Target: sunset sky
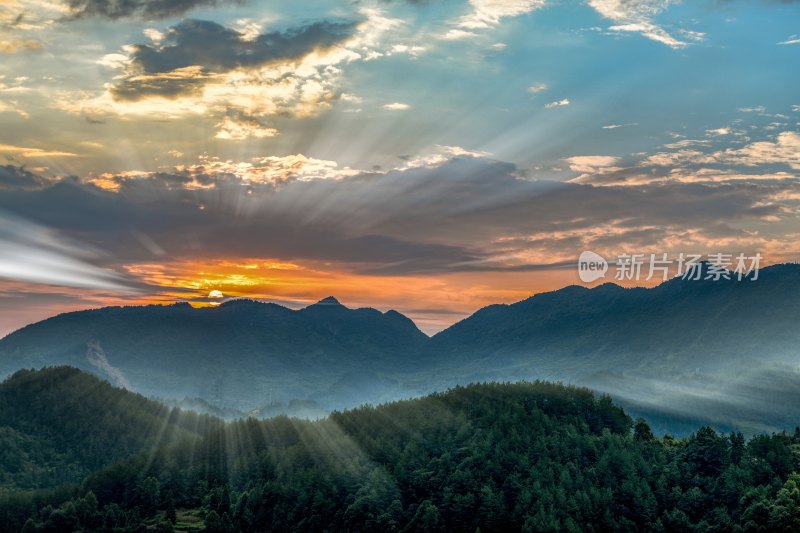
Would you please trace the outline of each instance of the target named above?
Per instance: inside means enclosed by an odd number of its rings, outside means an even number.
[[[762,253],[766,263],[800,260],[800,0],[323,0],[304,1],[148,0],[0,0],[0,303],[0,335],[58,312],[108,305],[188,301],[207,306],[232,297],[251,297],[299,307],[333,294],[347,305],[399,310],[430,334],[489,304],[514,302],[537,292],[579,282],[574,262],[584,249],[611,257],[630,252]]]

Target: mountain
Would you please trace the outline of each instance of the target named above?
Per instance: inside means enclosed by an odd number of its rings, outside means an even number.
[[[780,265],[762,269],[758,280],[708,280],[694,281],[675,278],[653,288],[623,288],[610,282],[591,289],[578,286],[570,286],[556,291],[539,294],[515,304],[489,306],[434,336],[429,347],[438,353],[473,360],[481,356],[496,361],[544,352],[561,365],[566,357],[603,366],[620,362],[636,365],[629,357],[633,353],[643,366],[649,366],[652,359],[667,355],[664,363],[683,367],[690,362],[696,362],[700,368],[731,360],[729,350],[733,349],[736,357],[749,354],[786,361],[794,360],[800,331],[795,327],[800,311],[800,265]],[[770,353],[760,353],[766,340]]]
[[[0,384],[0,492],[8,488],[31,489],[81,482],[89,473],[132,454],[185,440],[193,442],[220,424],[214,418],[173,409],[133,393],[113,387],[106,382],[73,368],[55,367],[36,371],[21,370]]]
[[[800,430],[792,434],[758,435],[747,442],[741,434],[722,435],[707,427],[697,428],[688,439],[656,438],[643,420],[633,420],[606,396],[598,397],[588,389],[543,382],[509,384],[490,383],[460,387],[422,398],[334,413],[324,419],[313,421],[277,417],[269,420],[242,420],[221,425],[201,436],[133,454],[90,474],[80,487],[66,493],[0,494],[0,531],[201,531],[214,532],[309,531],[453,532],[572,531],[796,531],[800,512],[800,455]],[[63,388],[49,378],[26,398],[37,406],[53,402],[47,387]],[[88,428],[94,420],[83,411],[66,411],[61,418],[78,428]],[[56,439],[71,439],[76,433],[60,423],[52,431]],[[88,404],[95,404],[93,388],[82,392]],[[40,373],[27,376],[34,384],[47,376]]]
[[[247,412],[269,404],[297,399],[319,400],[329,409],[383,399],[374,395],[374,383],[380,383],[383,389],[399,386],[391,376],[411,367],[427,338],[409,319],[394,311],[382,313],[374,309],[349,309],[330,297],[297,311],[274,304],[245,300],[229,301],[215,308],[196,309],[185,303],[167,306],[111,307],[63,314],[23,328],[0,340],[0,376],[23,368],[36,368],[48,365],[69,365],[92,372],[120,386],[148,395],[177,399],[201,397],[219,407],[235,408]],[[353,385],[338,389],[333,388],[339,380]]]
[[[657,431],[684,433],[705,422],[722,429],[742,429],[749,433],[795,426],[800,408],[800,265],[784,264],[761,269],[757,280],[691,280],[675,278],[652,288],[625,288],[609,283],[592,288],[573,286],[537,295],[514,304],[489,306],[429,339],[410,320],[397,312],[347,308],[331,296],[300,310],[246,300],[229,301],[216,308],[196,309],[185,303],[169,306],[115,307],[64,314],[27,327],[0,340],[0,375],[25,367],[68,364],[92,372],[121,386],[180,405],[231,418],[248,415],[266,416],[282,412],[315,418],[331,410],[419,395],[465,383],[490,380],[548,379],[578,384],[608,393],[632,412],[647,415]]]
[[[744,427],[754,431],[776,427],[792,427],[800,410],[800,327],[800,265],[786,264],[762,269],[756,280],[690,280],[674,278],[653,288],[625,288],[609,283],[592,288],[573,286],[535,296],[514,304],[489,306],[434,336],[427,347],[429,354],[436,354],[441,368],[458,369],[455,377],[441,373],[437,387],[447,386],[451,377],[459,382],[488,379],[514,380],[533,377],[577,383],[612,394],[625,405],[666,419],[690,417],[693,422],[711,420],[723,427]]]

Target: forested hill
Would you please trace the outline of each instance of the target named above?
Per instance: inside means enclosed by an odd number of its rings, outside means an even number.
[[[56,367],[35,371],[21,370],[0,384],[0,490],[11,488],[41,488],[70,482],[77,483],[90,473],[119,459],[140,451],[158,447],[184,439],[195,440],[221,423],[215,419],[166,407],[159,403],[130,392],[116,388],[97,378],[69,367]]]
[[[67,502],[51,498],[49,507],[25,498],[0,501],[0,529],[34,531],[134,531],[146,527],[161,531],[196,529],[212,532],[301,531],[497,531],[795,531],[800,515],[800,483],[798,453],[800,433],[756,436],[747,443],[741,434],[722,435],[704,426],[687,439],[656,438],[643,420],[633,421],[607,397],[598,398],[589,390],[537,381],[533,383],[471,385],[417,399],[332,414],[329,418],[315,422],[279,417],[262,421],[252,419],[228,424],[202,438],[130,457],[90,476],[79,495]]]

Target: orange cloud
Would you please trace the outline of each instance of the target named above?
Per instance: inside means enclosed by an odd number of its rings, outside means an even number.
[[[26,51],[40,50],[43,44],[39,41],[31,39],[5,39],[0,41],[0,53],[14,53],[22,51]]]
[[[349,307],[374,307],[382,310],[395,309],[413,319],[421,329],[431,334],[446,327],[486,305],[519,301],[535,293],[554,289],[577,281],[576,274],[570,271],[508,272],[501,275],[482,273],[456,273],[444,275],[390,276],[361,275],[347,272],[332,264],[301,264],[275,259],[248,258],[235,260],[219,259],[201,259],[160,263],[127,265],[126,269],[129,274],[157,288],[134,303],[166,303],[178,300],[189,300],[194,306],[203,307],[218,303],[207,297],[211,291],[221,291],[228,298],[240,297],[276,301],[295,308],[301,307],[333,294]]]

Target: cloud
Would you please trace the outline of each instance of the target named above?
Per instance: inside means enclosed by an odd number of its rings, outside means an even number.
[[[413,157],[408,156],[400,157],[406,162],[396,170],[405,170],[422,167],[434,168],[446,163],[452,159],[461,158],[489,158],[490,154],[486,152],[470,150],[457,146],[435,145],[435,146]]]
[[[686,39],[696,42],[700,42],[704,41],[706,37],[706,33],[702,32],[688,30],[684,29],[680,29],[677,33],[681,35]]]
[[[189,66],[175,69],[169,72],[153,74],[144,73],[127,75],[122,81],[110,86],[109,90],[114,99],[120,101],[134,101],[153,96],[172,99],[184,96],[196,96],[201,95],[208,81],[214,77],[209,74],[200,66]]]
[[[586,173],[595,172],[606,167],[611,167],[619,161],[619,157],[609,156],[601,156],[596,155],[592,156],[575,156],[564,159],[570,164],[570,169],[577,172]]]
[[[241,4],[244,0],[67,0],[67,5],[72,15],[77,18],[84,17],[101,17],[113,20],[117,19],[134,17],[149,20],[154,20],[174,17],[182,15],[191,10],[198,8],[214,7],[221,5]]]
[[[618,168],[619,159],[609,156],[577,156],[568,163],[586,175],[574,183],[529,180],[514,166],[459,147],[441,147],[428,155],[409,157],[399,169],[382,172],[351,169],[303,155],[260,158],[244,162],[210,159],[153,173],[106,174],[82,180],[57,180],[37,189],[12,189],[0,196],[0,207],[83,236],[112,253],[122,264],[135,265],[152,260],[154,251],[171,260],[202,258],[270,257],[305,265],[319,264],[354,273],[405,275],[440,272],[519,271],[572,258],[582,249],[620,249],[635,246],[663,249],[719,239],[786,240],[782,229],[762,230],[757,237],[740,230],[743,221],[778,220],[769,224],[790,224],[800,206],[795,180],[783,174],[745,176],[717,171],[694,183],[688,170],[677,180],[671,167],[654,173],[650,167]]]
[[[623,168],[600,168],[595,171],[584,174],[570,181],[572,183],[590,184],[596,186],[627,187],[654,187],[669,184],[702,184],[708,186],[716,184],[730,184],[739,183],[743,186],[748,183],[762,182],[767,183],[781,183],[782,194],[788,194],[797,178],[792,174],[785,172],[740,172],[733,169],[707,168],[662,168],[642,166]]]
[[[88,260],[97,257],[96,253],[86,246],[76,242],[71,242],[51,230],[18,217],[0,211],[0,247],[3,251],[0,261],[0,278],[31,283],[126,292],[133,290],[120,275],[92,264]]]
[[[0,113],[9,112],[13,112],[24,118],[28,118],[31,116],[26,111],[19,107],[19,104],[15,101],[8,103],[0,100]],[[0,84],[0,90],[2,90],[2,84]]]
[[[42,49],[42,44],[40,41],[33,39],[10,39],[6,38],[4,39],[0,39],[0,53],[14,53],[26,51],[38,51]]]
[[[748,166],[779,164],[786,165],[795,170],[800,170],[800,132],[786,131],[777,135],[775,141],[761,141],[752,143],[740,149],[729,149],[715,153],[712,157],[723,162]]]
[[[800,44],[800,39],[795,35],[791,35],[787,40],[777,43],[777,44],[781,45],[785,45]]]
[[[233,175],[227,178],[192,175],[188,170],[124,179],[116,192],[93,189],[89,184],[65,183],[50,188],[38,195],[16,199],[29,207],[70,197],[70,210],[51,210],[37,215],[47,224],[90,228],[94,241],[126,262],[145,262],[153,253],[136,239],[131,229],[150,236],[159,248],[166,251],[171,259],[183,257],[278,257],[349,264],[351,269],[362,271],[438,271],[450,264],[478,259],[462,247],[408,240],[402,237],[347,228],[355,212],[347,213],[346,208],[357,210],[367,208],[362,199],[349,197],[359,185],[358,181],[331,188],[324,185],[327,180],[291,181],[276,190],[273,184],[264,185],[240,180]],[[102,217],[103,224],[88,224],[87,213]],[[207,188],[191,188],[200,180],[210,180],[214,186]],[[84,215],[69,214],[78,206],[89,211]],[[0,201],[4,205],[10,198],[5,195]],[[329,205],[328,195],[337,203]],[[15,209],[25,209],[18,203]]]
[[[680,167],[689,165],[712,164],[716,162],[715,157],[709,153],[694,149],[680,149],[673,152],[658,152],[647,157],[642,161],[641,166],[646,167],[650,166],[665,167]]]
[[[11,165],[0,166],[0,190],[7,189],[34,189],[42,187],[49,183],[49,180],[41,177],[29,171],[24,168]]]
[[[445,40],[460,40],[477,37],[479,35],[478,31],[490,29],[498,26],[503,19],[523,15],[539,9],[545,6],[546,0],[469,0],[471,11],[467,14],[462,16],[452,23],[455,26],[438,37]],[[499,51],[506,48],[505,43],[496,43],[489,48]]]
[[[215,74],[227,73],[237,69],[250,69],[274,64],[298,61],[317,50],[324,50],[342,42],[352,36],[355,26],[354,22],[319,22],[285,31],[264,33],[252,38],[241,32],[210,21],[186,20],[167,30],[160,44],[141,44],[128,47],[128,63],[126,76],[112,87],[111,91],[114,97],[133,100],[152,95],[172,97],[198,91]]]
[[[642,160],[640,166],[678,167],[682,168],[694,166],[719,164],[750,167],[761,165],[771,165],[786,166],[795,170],[800,170],[800,132],[786,131],[776,135],[774,141],[766,140],[753,142],[740,148],[729,148],[721,150],[705,150],[688,147],[696,145],[700,148],[708,146],[710,141],[700,141],[686,140],[666,146],[677,150],[669,152],[659,152],[651,155]],[[724,129],[724,131],[710,130],[712,135],[726,135],[734,132]]]
[[[682,140],[670,143],[664,145],[664,148],[673,149],[679,149],[686,148],[694,146],[707,146],[711,145],[712,140],[706,139],[682,139]]]
[[[16,156],[20,156],[26,158],[41,158],[64,157],[77,157],[77,154],[65,151],[40,149],[41,148],[26,147],[11,145],[6,145],[0,144],[0,153],[10,154]]]
[[[12,43],[10,47],[12,51],[18,51],[26,49],[39,49],[42,45],[39,38],[45,32],[53,27],[68,12],[68,8],[58,0],[0,0],[0,31],[4,37],[1,42]]]
[[[534,94],[541,92],[542,92],[548,89],[548,85],[546,83],[538,82],[537,82],[528,87],[527,92]]]
[[[550,109],[563,106],[567,106],[571,103],[569,99],[565,98],[563,99],[550,102],[544,105],[544,108],[549,109]]]
[[[232,175],[251,184],[282,184],[294,181],[325,180],[337,180],[360,173],[348,167],[340,167],[335,161],[311,158],[301,154],[284,156],[267,156],[255,158],[248,163],[236,163],[232,161],[223,161],[213,158],[206,158],[198,165],[178,167],[178,172],[188,172],[194,174],[207,174],[213,176],[221,176]]]
[[[217,125],[218,130],[215,137],[219,139],[228,140],[240,140],[248,138],[255,138],[259,139],[269,137],[273,137],[278,135],[278,130],[267,126],[262,118],[233,110],[220,121]]]
[[[399,102],[392,102],[394,103],[390,103],[383,105],[383,108],[387,110],[391,110],[395,111],[402,110],[406,110],[410,109],[411,106],[407,104]]]
[[[628,32],[639,33],[649,39],[666,45],[674,49],[685,48],[689,43],[677,39],[655,23],[652,19],[676,0],[588,0],[588,4],[593,8],[603,17],[613,21],[617,24],[607,28],[613,32]],[[703,34],[696,32],[683,32],[687,37],[695,41],[702,40]]]
[[[263,31],[247,21],[237,21],[230,27],[207,21],[187,20],[156,34],[151,30],[149,43],[124,46],[120,52],[104,56],[98,63],[108,68],[121,71],[102,92],[71,90],[55,91],[51,106],[71,114],[94,117],[99,120],[109,117],[143,117],[172,120],[190,117],[207,120],[210,126],[216,126],[216,138],[228,140],[258,139],[278,135],[278,130],[271,122],[277,116],[299,118],[313,117],[332,107],[343,93],[339,86],[344,74],[344,66],[355,61],[369,61],[378,57],[403,54],[415,57],[424,51],[423,47],[385,38],[384,34],[402,25],[402,21],[386,17],[381,11],[373,8],[360,8],[360,21],[322,21],[280,31]]]
[[[222,188],[230,182],[239,182],[245,186],[256,185],[268,185],[276,188],[292,181],[306,181],[316,179],[332,179],[337,180],[360,173],[348,167],[341,167],[334,161],[310,158],[300,154],[281,157],[275,156],[258,157],[247,161],[237,162],[204,156],[200,158],[200,163],[179,166],[155,172],[135,171],[123,173],[104,173],[91,177],[88,181],[101,189],[113,191],[132,190],[141,187],[143,183],[157,183],[170,190],[176,189],[191,190]]]
[[[526,14],[541,8],[546,4],[545,0],[470,0],[470,6],[473,8],[471,13],[462,17],[458,22],[458,26],[464,28],[472,30],[490,28],[500,23],[501,19]]]
[[[611,124],[602,126],[602,129],[616,129],[625,127],[638,126],[638,123],[628,123],[624,124]]]
[[[479,35],[474,32],[461,29],[454,28],[449,30],[441,36],[441,39],[449,41],[461,40],[475,37]]]

